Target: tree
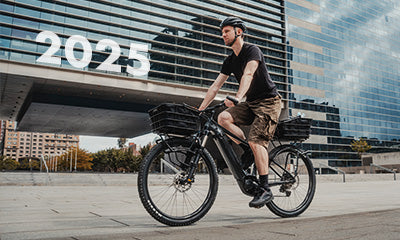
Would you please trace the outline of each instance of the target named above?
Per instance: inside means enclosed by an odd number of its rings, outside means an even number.
[[[77,170],[80,171],[88,171],[92,169],[92,157],[90,153],[86,150],[78,148],[77,157]]]
[[[102,150],[92,154],[92,162],[93,166],[92,167],[93,171],[106,172],[106,170],[108,167],[107,150]]]
[[[20,170],[40,170],[40,160],[36,158],[33,158],[25,157],[23,158],[19,158],[18,167],[17,169]]]
[[[119,138],[118,141],[118,146],[120,149],[124,148],[127,141],[127,138]]]
[[[76,159],[76,167],[77,171],[87,171],[92,170],[92,164],[93,166],[92,159],[93,159],[90,153],[86,150],[78,148],[78,152],[76,148],[71,148],[71,149],[60,156],[58,161],[57,168],[61,170],[68,171],[70,171],[71,167],[71,160],[72,162],[72,169],[75,169],[75,157]]]
[[[10,157],[2,156],[0,156],[0,170],[14,170],[18,168],[19,167],[19,163],[15,160]]]
[[[141,148],[140,148],[139,152],[140,154],[139,156],[143,159],[149,152],[154,145],[153,145],[150,143],[145,146]]]
[[[129,150],[125,152],[126,161],[128,165],[129,171],[132,172],[136,172],[138,171],[140,166],[141,160],[142,159],[140,155],[139,156],[135,156],[133,150],[134,149],[129,149]]]
[[[357,152],[359,157],[361,157],[361,154],[371,149],[372,148],[365,140],[361,139],[357,140],[352,141],[351,146],[351,148],[352,150]]]
[[[140,156],[135,156],[132,149],[125,150],[123,149],[110,149],[98,151],[97,153],[92,154],[92,161],[93,165],[92,169],[95,171],[106,172],[137,172],[144,157],[150,150],[152,146],[149,144],[139,150]]]
[[[120,149],[106,149],[108,150],[103,150],[96,153],[92,155],[93,157],[92,164],[93,162],[93,170],[95,171],[110,172],[123,172],[127,170],[126,158],[124,156],[124,151]]]

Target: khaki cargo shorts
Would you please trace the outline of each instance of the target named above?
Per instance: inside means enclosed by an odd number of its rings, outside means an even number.
[[[257,100],[250,102],[242,102],[233,107],[226,109],[225,111],[229,112],[233,118],[236,125],[250,125],[250,129],[248,139],[248,141],[251,141],[261,145],[267,148],[269,143],[273,136],[278,122],[281,110],[281,96],[279,95],[272,98]]]

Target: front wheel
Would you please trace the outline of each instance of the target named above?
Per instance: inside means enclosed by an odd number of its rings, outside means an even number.
[[[143,161],[138,174],[138,190],[141,201],[148,213],[159,222],[172,226],[180,226],[189,225],[201,219],[209,210],[213,204],[217,194],[218,186],[218,179],[216,166],[214,160],[206,149],[195,151],[190,149],[192,143],[189,139],[173,138],[161,142],[152,148]],[[188,181],[187,176],[190,168],[195,169],[194,177]],[[189,163],[199,155],[199,162],[194,166]]]
[[[274,214],[283,217],[294,217],[304,212],[309,206],[314,196],[316,185],[316,179],[312,163],[306,155],[298,149],[291,145],[283,145],[278,147],[271,152],[269,164],[270,168],[269,175],[269,182],[275,199],[266,205]]]

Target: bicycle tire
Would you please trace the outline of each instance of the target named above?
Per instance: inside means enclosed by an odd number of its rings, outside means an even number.
[[[316,179],[314,169],[311,161],[301,150],[291,145],[281,145],[271,151],[269,164],[270,166],[270,182],[273,182],[273,176],[277,177],[277,181],[281,181],[290,178],[290,175],[295,177],[296,183],[279,185],[271,188],[274,195],[274,200],[270,202],[266,205],[275,215],[286,218],[289,217],[295,217],[301,214],[308,208],[312,201],[315,193],[316,183]],[[284,168],[287,172],[283,170]]]
[[[187,150],[192,143],[189,139],[173,138],[162,142],[153,147],[144,159],[141,165],[138,176],[138,189],[140,198],[143,205],[146,210],[153,218],[162,223],[171,226],[184,226],[192,224],[202,218],[211,208],[215,200],[218,189],[218,178],[216,165],[210,153],[205,149],[199,150],[200,158],[199,165],[197,165],[195,175],[192,182],[182,183],[181,179],[185,176],[188,165],[186,156],[191,153]],[[157,164],[160,164],[160,172],[156,173]],[[161,165],[164,165],[163,173],[161,173]],[[201,169],[205,173],[199,173]]]

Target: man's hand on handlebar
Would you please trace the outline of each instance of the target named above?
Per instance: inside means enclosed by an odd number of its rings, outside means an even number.
[[[222,107],[224,105],[228,107],[234,106],[240,102],[235,98],[231,96],[227,96],[225,100],[222,102],[214,106],[210,107],[208,107],[201,109],[201,107],[200,106],[197,110],[201,112],[213,110],[217,108]]]
[[[225,100],[224,101],[225,105],[228,107],[232,107],[238,104],[239,102],[240,101],[235,98],[231,96],[227,96]]]

